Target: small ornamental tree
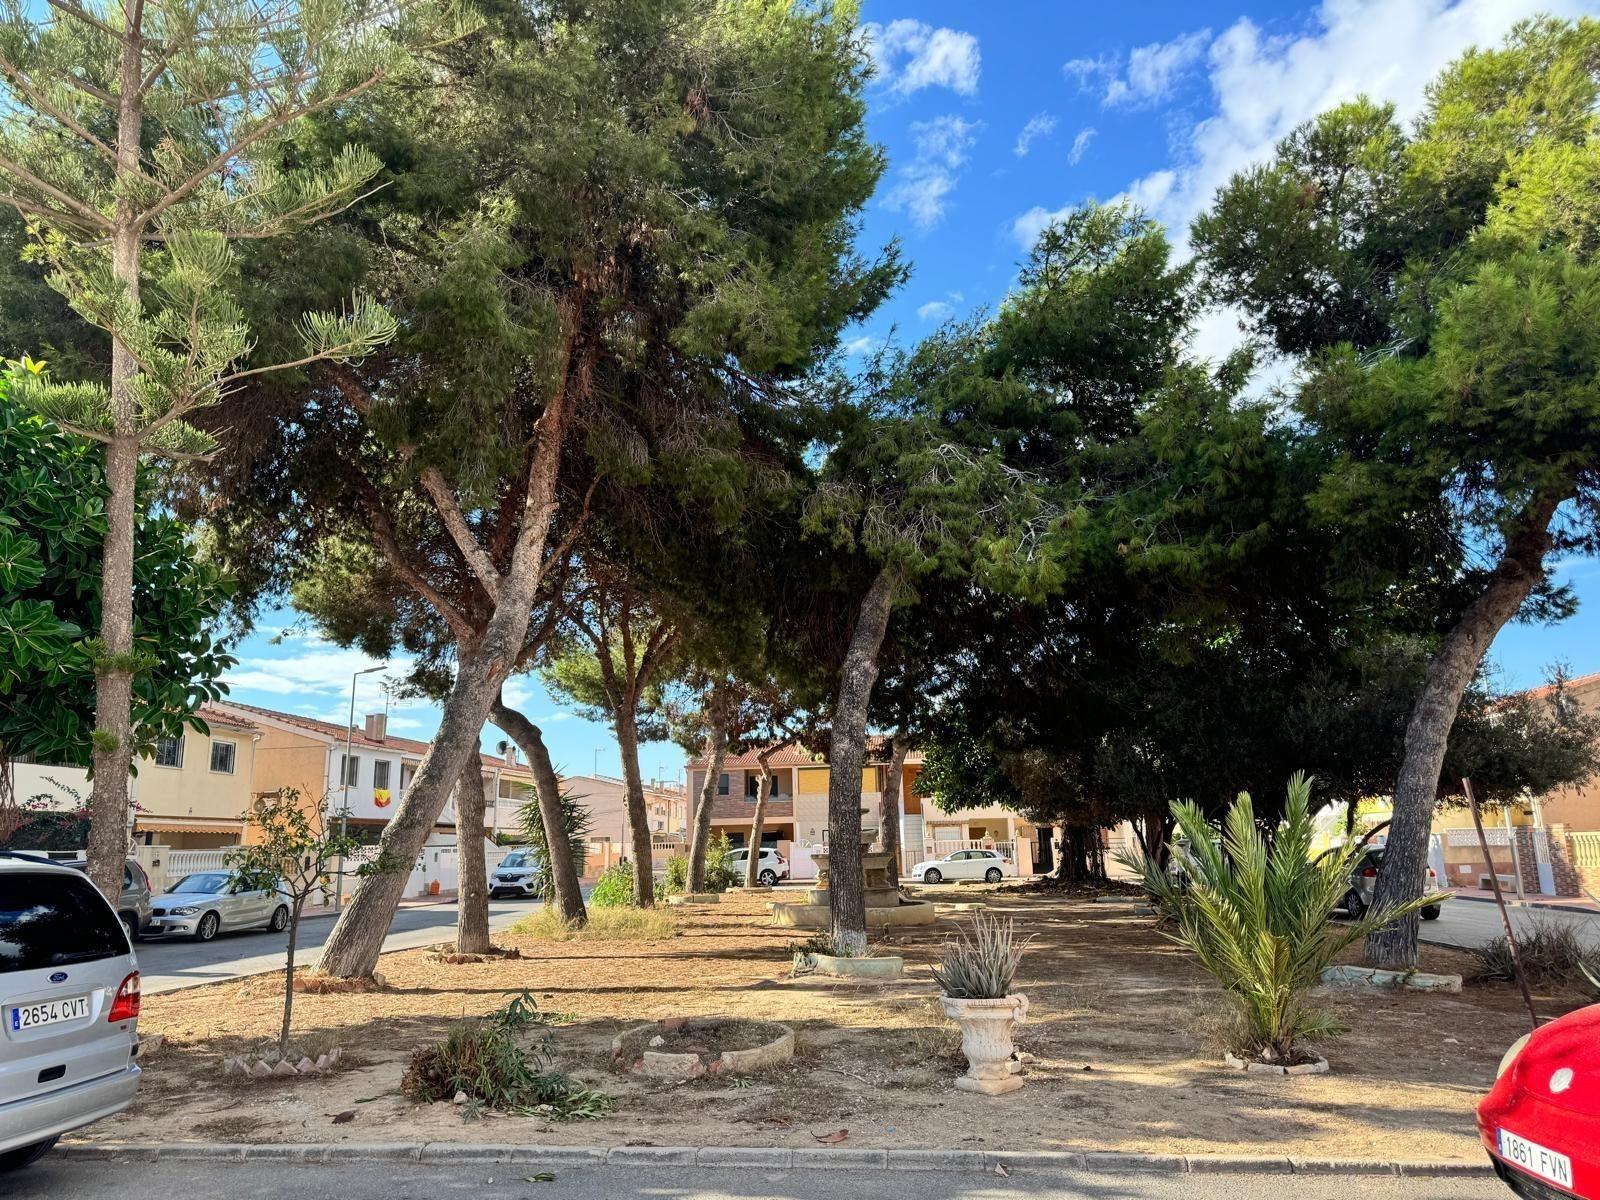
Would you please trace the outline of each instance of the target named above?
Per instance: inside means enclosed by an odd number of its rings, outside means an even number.
[[[359,846],[355,839],[340,834],[338,823],[328,820],[329,797],[312,807],[304,804],[297,789],[285,788],[259,798],[247,819],[261,840],[229,851],[226,860],[231,874],[240,886],[249,890],[276,889],[289,903],[288,937],[285,960],[283,1013],[277,1045],[280,1061],[287,1056],[292,1022],[295,960],[299,924],[306,899],[323,888],[323,879]]]

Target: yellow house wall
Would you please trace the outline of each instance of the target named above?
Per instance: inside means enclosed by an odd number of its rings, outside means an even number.
[[[213,723],[211,737],[192,730],[185,731],[182,767],[160,767],[147,758],[140,761],[137,799],[140,806],[149,816],[239,819],[244,815],[250,803],[256,746],[253,733]],[[231,774],[210,770],[212,741],[232,741],[236,746],[234,770]]]
[[[328,753],[326,745],[306,736],[284,730],[263,728],[255,749],[254,766],[250,791],[253,796],[288,788],[298,791],[307,810],[319,808],[328,787]],[[254,826],[247,826],[244,837],[246,844],[258,839]]]

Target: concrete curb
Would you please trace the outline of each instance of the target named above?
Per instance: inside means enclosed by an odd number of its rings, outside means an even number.
[[[1506,904],[1510,908],[1517,908],[1529,911],[1551,910],[1593,916],[1600,916],[1600,912],[1593,907],[1580,902],[1568,903],[1539,901],[1535,902],[1524,902],[1508,899]],[[1493,896],[1472,896],[1453,894],[1451,898],[1460,902],[1495,904]]]
[[[312,1163],[364,1161],[412,1162],[425,1165],[460,1163],[509,1163],[574,1167],[586,1166],[713,1167],[766,1170],[829,1169],[993,1173],[1001,1166],[1008,1172],[1078,1172],[1183,1174],[1374,1175],[1417,1177],[1491,1177],[1490,1165],[1468,1161],[1379,1161],[1299,1158],[1287,1156],[1163,1155],[1100,1151],[983,1151],[975,1150],[788,1147],[554,1146],[434,1142],[420,1143],[369,1143],[259,1144],[183,1142],[149,1143],[65,1142],[54,1152],[69,1159],[152,1161],[274,1161]]]

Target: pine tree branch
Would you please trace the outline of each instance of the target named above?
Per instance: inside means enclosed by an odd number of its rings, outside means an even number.
[[[420,480],[447,531],[492,602],[497,604],[501,577],[492,559],[470,527],[452,490],[436,466],[428,466],[421,472]]]
[[[106,34],[120,44],[128,40],[128,31],[119,29],[69,0],[46,0],[50,7],[88,24]],[[129,28],[138,28],[135,24]]]
[[[113,163],[117,161],[116,151],[72,117],[60,109],[41,91],[8,59],[0,54],[0,72],[6,76],[8,85],[16,88],[31,100],[37,110],[45,114],[75,134],[104,157]]]
[[[110,233],[113,223],[97,210],[46,182],[7,157],[0,155],[0,170],[10,174],[58,201],[65,207],[79,215],[77,219],[98,230]]]
[[[39,204],[34,201],[8,193],[0,193],[0,202],[10,205],[25,214],[36,216],[49,220],[84,227],[79,218]],[[90,245],[104,245],[103,239]]]
[[[434,586],[410,560],[400,546],[387,512],[371,483],[363,477],[364,490],[368,492],[368,507],[373,539],[396,574],[435,609],[451,629],[458,642],[467,643],[474,638],[475,632],[469,619],[441,590]]]
[[[140,215],[137,220],[140,225],[148,224],[175,205],[185,199],[232,160],[242,155],[257,143],[291,122],[339,103],[364,92],[382,80],[388,72],[380,71],[359,83],[318,100],[286,105],[271,117],[263,119],[257,127],[231,143]]]

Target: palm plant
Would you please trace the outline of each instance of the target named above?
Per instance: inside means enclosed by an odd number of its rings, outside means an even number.
[[[1342,1032],[1336,1020],[1310,1003],[1309,992],[1342,951],[1381,927],[1444,898],[1434,893],[1407,904],[1370,910],[1359,920],[1334,925],[1329,918],[1345,893],[1365,845],[1356,840],[1312,859],[1311,779],[1299,772],[1289,781],[1283,822],[1269,833],[1257,820],[1250,796],[1241,792],[1225,817],[1220,842],[1197,804],[1176,801],[1171,808],[1188,847],[1182,852],[1183,884],[1158,867],[1135,856],[1127,864],[1140,872],[1159,910],[1173,914],[1177,928],[1169,937],[1193,952],[1238,1006],[1238,1020],[1225,1033],[1229,1051],[1284,1066],[1297,1062],[1296,1039],[1312,1041]]]

